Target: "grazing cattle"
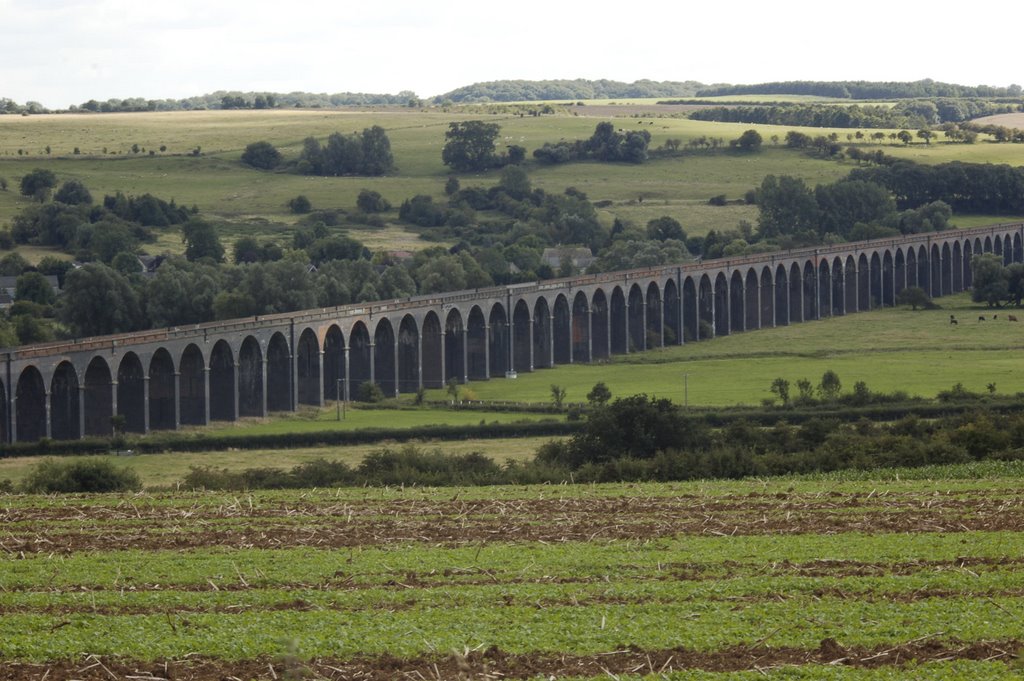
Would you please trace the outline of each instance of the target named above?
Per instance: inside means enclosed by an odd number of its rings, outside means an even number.
[[[985,321],[985,316],[979,316],[978,319],[979,322]]]
[[[953,325],[957,325],[958,323],[954,315],[950,314],[950,324]]]
[[[1013,322],[1017,322],[1018,320],[1016,316],[1012,315],[1008,315],[1008,321]]]

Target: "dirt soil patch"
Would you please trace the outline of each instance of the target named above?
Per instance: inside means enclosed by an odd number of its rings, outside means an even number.
[[[761,671],[780,666],[841,665],[863,668],[896,667],[912,660],[916,662],[965,660],[1008,661],[1018,659],[1024,642],[1017,640],[965,644],[955,641],[921,640],[879,649],[845,648],[833,639],[823,639],[817,649],[775,648],[760,646],[740,646],[707,653],[680,648],[650,651],[634,648],[590,655],[545,654],[511,654],[495,648],[454,655],[407,658],[385,656],[357,658],[350,660],[292,660],[268,659],[229,661],[194,658],[183,660],[147,662],[90,656],[82,660],[46,664],[6,663],[0,670],[0,681],[13,681],[74,678],[84,681],[164,679],[178,681],[220,681],[227,679],[275,680],[285,678],[391,681],[406,679],[441,679],[462,680],[556,678],[571,676],[600,677],[627,674],[655,674],[683,670],[701,670],[718,672]]]

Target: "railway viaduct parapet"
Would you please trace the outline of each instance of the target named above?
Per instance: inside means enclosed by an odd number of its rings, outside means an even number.
[[[328,400],[354,398],[366,383],[378,384],[387,396],[444,386],[448,381],[484,380],[561,364],[599,360],[609,356],[894,305],[904,287],[919,286],[935,298],[971,287],[970,259],[977,253],[995,253],[1007,263],[1024,261],[1024,224],[1014,223],[699,262],[439,294],[20,347],[0,351],[0,443],[110,435],[117,415],[127,431],[140,433],[296,409],[299,404],[322,405]]]

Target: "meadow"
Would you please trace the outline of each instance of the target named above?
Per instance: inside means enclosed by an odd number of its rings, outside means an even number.
[[[1019,531],[1024,512],[1017,490],[1024,469],[1017,463],[910,471],[878,471],[862,479],[788,479],[711,483],[425,489],[359,489],[239,494],[169,493],[75,497],[3,496],[3,555],[0,559],[0,678],[489,679],[746,679],[1017,678],[1024,585]]]
[[[701,136],[732,140],[752,126],[762,134],[766,145],[760,154],[740,155],[724,150],[653,159],[643,165],[580,163],[545,168],[530,160],[526,165],[533,185],[555,193],[574,185],[594,201],[609,202],[602,210],[602,219],[610,225],[616,217],[641,225],[664,214],[676,218],[691,235],[735,227],[741,220],[756,223],[756,208],[737,202],[769,173],[801,176],[809,185],[834,181],[848,174],[854,163],[822,160],[772,144],[772,137],[782,140],[791,127],[702,122],[671,116],[647,117],[637,112],[642,105],[619,104],[615,106],[572,108],[547,117],[517,116],[509,108],[226,111],[22,116],[0,116],[0,176],[9,179],[9,191],[0,191],[0,225],[7,224],[29,201],[16,193],[19,178],[37,166],[53,170],[61,180],[73,178],[83,181],[96,196],[122,191],[136,196],[147,192],[191,206],[219,222],[223,239],[229,243],[246,234],[288,242],[296,220],[286,203],[301,193],[318,209],[354,210],[356,197],[364,187],[378,191],[396,207],[418,193],[442,198],[449,169],[440,162],[445,132],[451,122],[480,118],[502,125],[500,144],[522,144],[529,154],[546,142],[590,137],[598,122],[611,118],[620,128],[649,130],[652,150],[675,138],[684,144]],[[297,158],[304,137],[354,132],[378,124],[388,131],[397,170],[386,178],[318,177],[255,170],[242,165],[239,158],[247,143],[266,140],[278,147],[286,158]],[[885,153],[926,163],[951,161],[1024,164],[1022,145],[982,143],[971,145],[941,143],[881,146]],[[374,249],[413,250],[430,245],[399,223],[394,210],[381,230],[358,230],[355,235]],[[147,248],[154,253],[183,251],[179,231],[171,228]],[[461,175],[462,184],[494,185],[499,172]],[[837,133],[842,144],[850,130],[800,129],[810,135]],[[708,205],[708,198],[723,194],[734,203],[718,207]],[[25,256],[35,261],[45,252],[27,251]],[[994,216],[976,216],[979,222],[995,221]]]

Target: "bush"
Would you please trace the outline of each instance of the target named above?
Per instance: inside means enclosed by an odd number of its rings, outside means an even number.
[[[304,195],[300,195],[288,200],[288,206],[290,211],[295,214],[306,214],[310,212],[312,208],[311,201]]]
[[[133,491],[140,489],[142,485],[137,473],[133,469],[118,467],[103,459],[90,458],[76,461],[67,461],[45,460],[38,464],[29,476],[22,484],[23,491],[30,493],[95,493]]]
[[[385,398],[384,393],[380,386],[375,383],[365,382],[359,386],[357,398],[359,402],[374,403],[382,402]]]

